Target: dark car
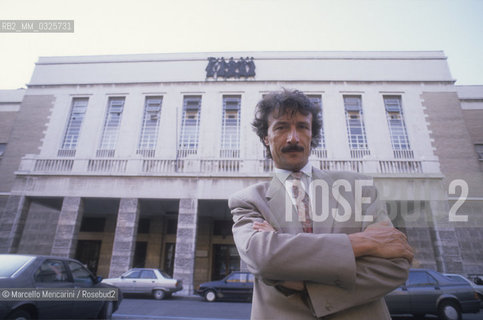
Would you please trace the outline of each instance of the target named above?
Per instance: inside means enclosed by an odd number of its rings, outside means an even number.
[[[235,300],[251,300],[253,292],[253,284],[254,276],[248,272],[233,272],[221,280],[202,283],[196,293],[203,297],[207,302],[212,302],[218,299]]]
[[[6,254],[0,254],[0,286],[3,299],[8,296],[5,289],[15,289],[26,288],[33,289],[37,292],[42,292],[42,289],[103,289],[119,290],[116,287],[101,283],[101,277],[97,278],[78,261],[73,259],[49,256]],[[105,299],[96,299],[87,301],[73,300],[39,300],[30,298],[20,301],[0,299],[0,319],[70,319],[77,318],[84,319],[88,318],[109,319],[119,306],[121,298],[116,301]]]
[[[466,282],[470,284],[476,292],[478,295],[480,299],[480,309],[483,308],[483,282],[482,280],[481,282],[479,278],[474,278],[474,280],[473,281],[459,274],[443,274],[447,277],[452,280],[460,282]]]
[[[411,269],[406,284],[391,292],[385,297],[389,310],[391,314],[411,314],[420,317],[426,314],[438,315],[441,320],[461,320],[461,313],[478,313],[480,309],[478,296],[471,286],[467,283],[452,280],[440,273],[432,270],[422,269]]]

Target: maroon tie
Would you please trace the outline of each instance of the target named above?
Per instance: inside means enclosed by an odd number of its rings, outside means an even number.
[[[308,194],[304,190],[302,186],[302,182],[301,180],[303,172],[293,172],[291,175],[293,182],[292,191],[294,198],[296,202],[296,206],[299,216],[299,221],[302,221],[302,225],[304,233],[313,233],[312,221],[310,217],[310,200]],[[304,195],[302,201],[298,198],[301,191]]]

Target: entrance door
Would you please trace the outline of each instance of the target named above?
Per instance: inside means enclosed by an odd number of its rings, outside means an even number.
[[[235,245],[213,245],[213,257],[212,280],[218,280],[223,278],[231,272],[240,270],[240,258],[237,250]]]
[[[89,270],[95,274],[97,274],[97,271],[99,259],[101,243],[101,240],[78,240],[75,258],[87,266]]]
[[[170,275],[171,276],[173,276],[174,268],[175,248],[176,244],[174,243],[165,243],[164,252],[164,256],[163,271]]]
[[[137,241],[135,247],[133,262],[133,268],[144,268],[145,264],[147,249],[147,242],[143,241]]]

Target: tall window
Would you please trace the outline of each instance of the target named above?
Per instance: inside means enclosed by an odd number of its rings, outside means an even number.
[[[181,127],[181,131],[179,140],[178,151],[178,157],[185,157],[188,155],[197,153],[199,138],[200,115],[201,101],[201,96],[185,96],[183,103],[183,110]]]
[[[99,148],[97,152],[98,157],[114,157],[115,148],[117,141],[124,105],[125,99],[124,97],[110,97],[108,103],[108,108],[105,120],[102,137]]]
[[[58,152],[58,156],[75,156],[75,152],[81,128],[87,107],[88,103],[88,98],[73,98],[72,103],[71,111],[67,127],[61,148]]]
[[[399,96],[384,96],[384,101],[386,112],[387,120],[391,138],[391,142],[394,153],[395,158],[412,158],[413,156],[410,146],[402,110],[401,97]]]
[[[158,133],[160,117],[162,101],[162,97],[146,97],[143,120],[140,138],[137,153],[142,155],[146,157],[154,157]]]
[[[370,154],[368,147],[364,123],[363,116],[362,105],[360,96],[344,96],[344,103],[345,109],[349,143],[352,158],[360,158],[364,156]]]
[[[222,129],[221,144],[220,157],[237,158],[240,156],[240,114],[241,96],[223,96],[223,114]]]
[[[316,156],[318,158],[326,158],[327,156],[326,148],[324,131],[323,122],[322,101],[320,95],[308,95],[309,100],[315,105],[319,107],[320,107],[321,111],[320,115],[321,117],[322,125],[320,130],[321,138],[318,146],[317,147],[312,149],[312,154]]]

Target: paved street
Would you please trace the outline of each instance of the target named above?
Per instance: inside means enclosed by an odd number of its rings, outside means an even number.
[[[211,303],[205,302],[199,297],[183,297],[175,296],[169,299],[159,301],[148,298],[135,298],[130,296],[129,298],[124,298],[118,311],[114,314],[113,319],[154,319],[185,320],[232,319],[249,319],[250,314],[251,304],[243,302],[217,302]]]
[[[215,319],[219,320],[230,319],[249,319],[250,315],[251,304],[243,302],[218,302],[210,303],[204,302],[200,297],[182,297],[176,296],[172,298],[160,301],[155,300],[148,297],[140,297],[130,296],[124,298],[119,310],[114,314],[113,319],[119,320],[132,319],[152,319],[175,320],[204,320]],[[482,312],[478,314],[465,314],[462,320],[475,320],[482,319]],[[408,320],[414,318],[401,316],[402,317],[394,317],[393,320]],[[436,316],[426,316],[427,320],[431,319],[436,320]]]

